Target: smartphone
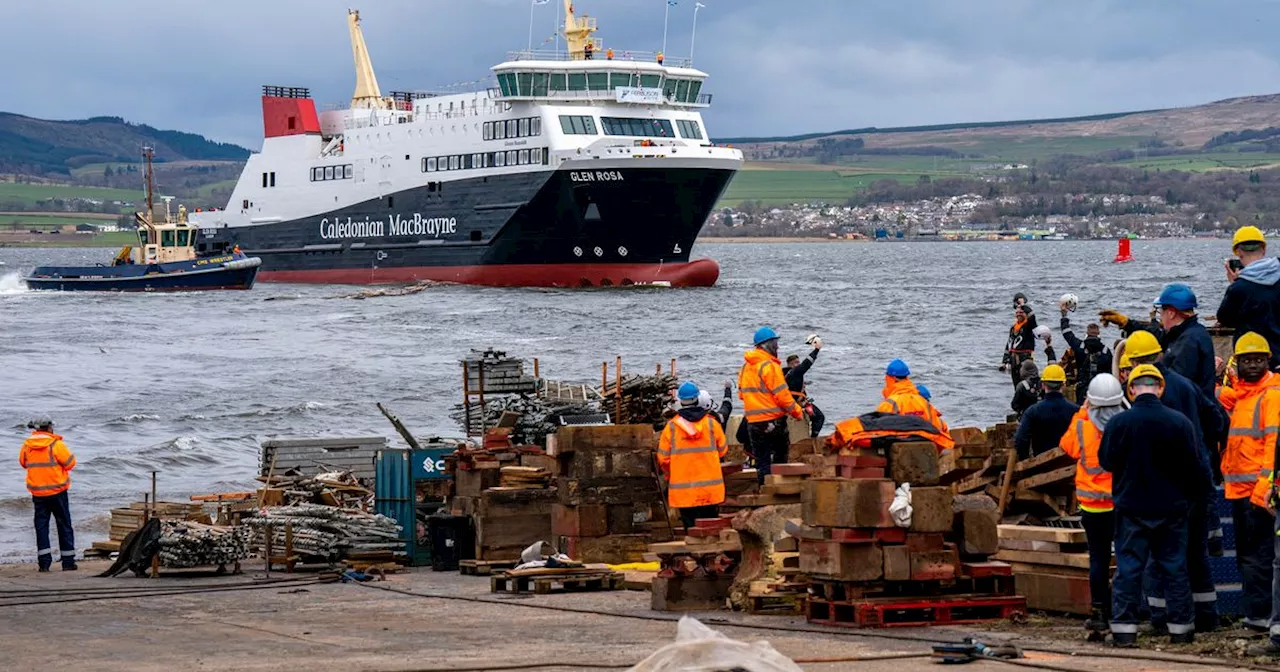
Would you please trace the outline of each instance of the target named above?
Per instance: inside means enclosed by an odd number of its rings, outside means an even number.
[[[1233,258],[1228,261],[1229,268],[1237,272],[1244,268],[1243,262],[1238,258]]]

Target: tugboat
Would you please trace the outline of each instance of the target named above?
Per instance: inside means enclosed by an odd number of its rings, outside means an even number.
[[[252,288],[261,262],[259,258],[246,256],[238,248],[216,255],[197,255],[195,245],[200,229],[188,221],[185,207],[180,206],[176,221],[168,210],[171,197],[165,197],[164,220],[159,222],[154,221],[152,149],[144,148],[146,164],[147,208],[146,213],[135,213],[139,246],[123,246],[110,265],[60,267],[56,266],[39,266],[24,281],[31,290],[84,291],[198,291],[224,289],[248,290]]]

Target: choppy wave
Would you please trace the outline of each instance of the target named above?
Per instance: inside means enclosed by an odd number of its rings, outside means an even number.
[[[22,280],[20,274],[16,272],[11,272],[0,275],[0,296],[7,295],[23,294],[30,291]]]

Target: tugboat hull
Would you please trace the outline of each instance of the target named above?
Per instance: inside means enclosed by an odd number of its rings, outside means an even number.
[[[78,267],[40,267],[23,280],[31,290],[138,292],[159,292],[252,289],[261,263],[259,258],[228,255],[224,257],[160,264]]]

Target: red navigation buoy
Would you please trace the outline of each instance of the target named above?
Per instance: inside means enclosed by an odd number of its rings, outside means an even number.
[[[1130,238],[1122,238],[1118,240],[1118,247],[1117,254],[1112,263],[1118,263],[1129,262],[1133,260],[1130,250]]]

